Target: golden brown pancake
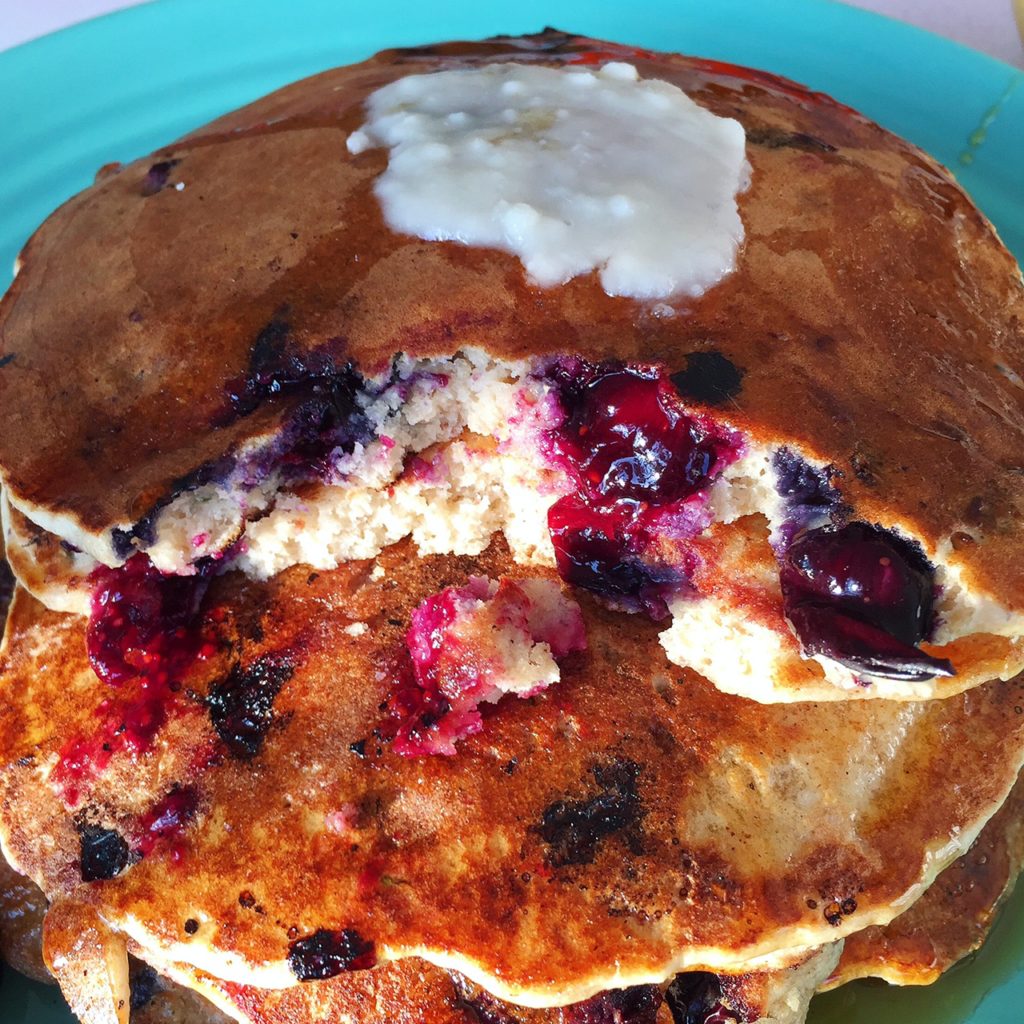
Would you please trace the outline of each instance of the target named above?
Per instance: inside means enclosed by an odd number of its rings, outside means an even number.
[[[586,1002],[553,1009],[529,1009],[502,1002],[457,974],[449,974],[421,961],[410,960],[378,967],[362,978],[351,976],[287,990],[270,991],[231,985],[177,967],[168,972],[183,984],[192,985],[246,1024],[300,1024],[321,1020],[344,1020],[356,1024],[375,1024],[380,1021],[408,1024],[612,1024],[668,1024],[690,1020],[719,1020],[725,1023],[741,1019],[748,1024],[803,1024],[811,997],[839,953],[838,944],[815,953],[790,968],[731,976],[681,975],[669,986],[647,986],[601,994]]]
[[[923,153],[837,103],[773,76],[691,58],[654,54],[549,31],[538,36],[395,50],[287,87],[107,176],[60,208],[31,239],[0,313],[0,473],[10,501],[37,523],[109,563],[150,542],[155,517],[173,494],[218,482],[242,451],[273,443],[305,400],[318,367],[349,363],[364,375],[386,374],[395,355],[446,356],[472,345],[503,361],[575,353],[589,358],[652,361],[681,372],[695,354],[718,353],[743,380],[720,414],[753,441],[789,447],[834,470],[844,500],[860,520],[901,529],[961,574],[963,586],[1016,616],[1024,609],[1024,572],[1017,557],[1024,485],[1019,469],[1024,288],[1013,259],[949,174]],[[386,163],[384,150],[348,156],[344,136],[360,126],[368,93],[401,75],[510,59],[558,66],[615,59],[633,61],[641,75],[674,82],[714,113],[737,118],[746,127],[753,184],[738,200],[747,236],[734,273],[672,317],[652,316],[634,300],[608,297],[592,275],[546,291],[529,285],[516,258],[500,252],[400,236],[387,229],[370,189]],[[232,408],[231,390],[257,378],[274,346],[285,350],[296,384]]]
[[[1024,780],[1019,780],[1001,810],[989,822],[969,851],[944,871],[916,904],[885,928],[870,927],[848,938],[839,965],[826,986],[832,988],[862,977],[880,977],[893,984],[908,985],[932,984],[945,971],[981,946],[990,931],[1000,907],[1012,891],[1024,864]]]
[[[501,998],[529,1005],[565,1004],[613,987],[659,982],[682,970],[748,970],[895,917],[969,844],[1006,797],[1024,757],[1024,690],[1020,681],[990,684],[939,702],[762,705],[721,694],[695,675],[675,670],[657,654],[657,626],[581,601],[588,647],[563,661],[560,682],[529,700],[507,699],[486,714],[482,732],[461,741],[454,756],[401,757],[387,739],[389,708],[411,610],[428,596],[475,575],[517,577],[523,573],[498,543],[480,558],[413,558],[407,544],[389,550],[375,563],[354,563],[320,574],[297,568],[259,585],[233,574],[213,580],[207,606],[207,653],[165,694],[134,681],[115,688],[99,682],[86,660],[82,618],[49,612],[19,591],[5,637],[0,718],[0,790],[5,847],[17,869],[36,879],[50,898],[73,896],[163,961],[186,963],[228,981],[270,988],[294,984],[326,942],[336,965],[418,956],[471,977]]]

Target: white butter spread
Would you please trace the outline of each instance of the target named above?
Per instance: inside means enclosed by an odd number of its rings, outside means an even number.
[[[551,287],[596,269],[607,294],[649,299],[699,295],[731,272],[744,231],[735,199],[748,182],[744,129],[737,121],[712,114],[667,81],[641,80],[632,64],[608,63],[598,71],[507,63],[403,77],[374,92],[368,99],[366,124],[347,138],[351,153],[379,146],[389,147],[389,164],[374,186],[387,223],[394,230],[423,238],[498,248],[518,255],[534,284]]]

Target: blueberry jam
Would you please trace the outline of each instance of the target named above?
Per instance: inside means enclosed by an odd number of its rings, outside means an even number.
[[[104,682],[116,686],[128,680],[143,677],[158,683],[166,683],[180,676],[194,660],[201,645],[200,608],[209,580],[208,574],[200,571],[190,577],[160,573],[145,555],[136,554],[119,568],[99,567],[90,577],[93,588],[87,638],[89,659],[96,673]]]
[[[293,973],[300,982],[325,980],[346,972],[371,968],[377,963],[374,942],[363,939],[353,928],[337,931],[321,929],[307,937],[295,940],[289,947],[288,962]]]
[[[780,574],[785,610],[807,656],[821,655],[837,661],[855,672],[877,677],[911,682],[955,674],[951,663],[920,651],[917,645],[929,636],[933,627],[934,574],[920,550],[891,532],[860,521],[836,529],[827,527],[809,530],[797,536],[783,555]]]
[[[666,598],[685,587],[688,574],[685,540],[709,525],[703,512],[708,486],[739,453],[739,437],[705,417],[686,411],[668,375],[662,369],[610,361],[596,365],[573,359],[560,361],[549,371],[565,420],[547,435],[550,457],[568,473],[576,492],[558,500],[549,511],[549,527],[562,577],[631,610],[644,609],[655,618],[667,614]]]

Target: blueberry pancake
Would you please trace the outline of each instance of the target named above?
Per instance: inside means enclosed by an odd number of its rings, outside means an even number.
[[[1024,757],[1021,682],[994,682],[942,701],[768,705],[726,695],[659,655],[658,624],[620,613],[561,583],[555,572],[519,567],[500,540],[478,557],[416,557],[408,540],[367,560],[320,572],[297,566],[261,583],[234,572],[212,578],[199,612],[178,594],[172,634],[135,650],[122,595],[109,597],[103,630],[88,637],[84,617],[47,611],[22,590],[15,597],[2,651],[5,699],[0,709],[0,813],[5,851],[50,897],[81,901],[161,962],[188,965],[227,982],[273,988],[293,986],[327,963],[329,973],[415,956],[459,972],[502,999],[536,1007],[584,1000],[610,988],[663,983],[680,971],[764,970],[864,927],[887,924],[966,848],[1006,798]]]
[[[50,217],[28,243],[0,312],[0,475],[10,507],[33,526],[7,521],[10,540],[41,529],[63,545],[70,597],[59,593],[64,577],[31,570],[32,547],[16,559],[23,581],[54,608],[85,605],[96,591],[88,576],[141,561],[157,573],[200,575],[234,565],[259,581],[300,562],[324,570],[411,537],[422,554],[479,554],[500,530],[519,563],[557,568],[564,579],[616,609],[658,621],[675,664],[696,665],[717,685],[765,701],[947,696],[1020,669],[1024,576],[1020,550],[1024,287],[1013,259],[948,173],[923,153],[834,101],[766,73],[606,44],[550,30],[535,36],[397,50],[293,84],[101,178]],[[755,516],[771,566],[771,611],[755,630],[724,629],[737,661],[710,656],[699,623],[752,618],[704,539]],[[534,166],[556,184],[546,191],[528,172]]]
[[[137,960],[129,961],[129,1000],[132,1024],[213,1024],[220,1021],[215,1005],[223,1006],[232,1018],[255,1024],[296,1024],[344,1013],[356,1024],[368,1024],[381,1019],[398,1024],[477,1024],[482,1019],[508,1024],[591,1024],[602,1008],[621,1011],[621,1024],[674,1024],[694,1018],[703,1022],[717,1010],[729,1010],[734,1021],[801,1021],[808,994],[794,985],[794,975],[828,970],[838,952],[838,946],[809,969],[804,965],[738,976],[680,975],[659,998],[651,989],[605,993],[572,1007],[538,1012],[502,1003],[463,977],[415,959],[386,964],[369,973],[346,974],[314,984],[272,991],[227,984],[180,965],[163,966],[163,975]],[[847,937],[840,961],[818,989],[832,988],[860,977],[879,976],[894,984],[928,984],[984,942],[996,910],[1021,867],[1021,807],[1024,785],[1019,780],[1001,810],[989,821],[966,855],[946,868],[913,907],[884,928],[872,927]],[[36,885],[11,870],[0,858],[0,948],[6,961],[36,980],[53,980],[42,963],[42,931],[47,902]],[[82,1002],[82,975],[64,971],[57,974],[72,1004]],[[59,931],[50,927],[51,953],[58,957]],[[187,989],[204,992],[210,1002],[197,999]],[[182,980],[180,985],[166,979],[169,973]],[[82,933],[79,919],[72,934]]]

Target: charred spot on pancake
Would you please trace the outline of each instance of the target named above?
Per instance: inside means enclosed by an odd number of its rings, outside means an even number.
[[[140,188],[141,196],[148,197],[154,195],[159,192],[167,186],[171,171],[180,163],[180,159],[169,159],[154,163],[148,170]]]
[[[673,1024],[743,1024],[756,1019],[757,1015],[752,1017],[741,1011],[732,1009],[725,1005],[721,979],[715,974],[700,971],[677,974],[665,992],[665,1000],[671,1012]]]
[[[934,572],[919,548],[892,532],[863,522],[852,522],[839,529],[825,528],[808,530],[795,539],[784,556],[780,575],[785,611],[806,656],[825,656],[855,671],[882,678],[916,681],[955,674],[951,662],[928,655],[916,646],[930,635],[933,626]]]
[[[162,988],[159,976],[153,968],[139,961],[132,960],[129,977],[130,1009],[136,1011],[148,1005]]]
[[[641,767],[633,761],[616,760],[608,764],[595,766],[592,770],[598,789],[598,793],[580,799],[558,800],[543,811],[541,824],[534,829],[548,846],[545,862],[555,868],[592,863],[601,844],[615,834],[622,836],[631,850],[636,851],[640,846],[639,826],[645,812],[637,789]]]
[[[125,839],[118,831],[94,825],[85,825],[79,828],[80,838],[80,873],[83,881],[88,882],[112,879],[125,870],[131,862],[131,852]]]
[[[751,144],[770,149],[791,148],[807,152],[824,153],[832,153],[837,151],[835,146],[823,140],[802,132],[794,132],[772,127],[748,128],[746,135],[747,141]]]
[[[357,931],[350,929],[334,930],[320,929],[311,935],[294,941],[289,946],[288,961],[290,969],[300,982],[324,980],[346,972],[373,967],[377,963],[374,943],[363,938]]]
[[[244,760],[252,759],[260,750],[274,717],[273,704],[281,688],[293,675],[295,666],[287,655],[263,655],[247,668],[236,662],[227,676],[213,686],[207,698],[207,703],[212,723],[220,738],[235,756]]]
[[[0,369],[8,365],[13,362],[16,357],[16,353],[8,353],[1,357],[0,358]]]
[[[671,375],[670,379],[681,397],[712,406],[718,406],[733,398],[740,393],[745,372],[720,352],[713,350],[691,352],[685,356],[686,368]]]
[[[639,985],[623,989],[612,990],[600,993],[588,1000],[565,1007],[562,1012],[563,1024],[657,1024],[658,1011],[664,1000],[661,990],[656,985]]]

